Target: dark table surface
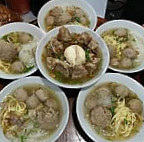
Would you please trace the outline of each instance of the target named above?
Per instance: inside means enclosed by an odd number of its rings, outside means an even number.
[[[67,125],[63,133],[56,142],[92,142],[92,141],[84,132],[81,128],[77,118],[76,111],[76,102],[78,94],[80,90],[81,89],[69,89],[61,88],[65,93],[67,97],[69,102],[70,112],[69,120]],[[127,75],[135,79],[141,83],[143,86],[144,82],[144,71],[141,72]],[[12,81],[8,80],[0,79],[0,90],[5,86],[11,82]],[[104,19],[98,18],[98,26],[105,22],[107,21]],[[42,76],[38,70],[37,72],[32,75],[34,76]],[[114,71],[108,70],[106,71],[108,72],[112,72]]]

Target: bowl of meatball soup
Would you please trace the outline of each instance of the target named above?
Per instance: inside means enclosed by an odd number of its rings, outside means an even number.
[[[104,40],[106,43],[110,53],[110,61],[109,68],[115,71],[121,72],[124,73],[132,73],[140,71],[144,69],[144,42],[143,38],[144,34],[144,28],[141,26],[133,22],[125,20],[116,20],[108,22],[107,22],[99,27],[96,31]]]
[[[41,38],[43,37],[44,33],[37,27],[33,25],[26,23],[22,23],[16,22],[18,23],[14,23],[8,24],[0,28],[0,78],[7,79],[15,79],[24,77],[29,75],[33,73],[37,70],[36,60],[35,59],[35,55],[36,49]]]
[[[39,45],[36,52],[36,61],[39,69],[43,76],[47,79],[53,83],[62,87],[69,88],[79,88],[88,86],[99,80],[102,75],[104,74],[107,69],[109,62],[109,53],[105,43],[104,42],[100,36],[95,33],[91,30],[82,26],[69,25],[65,26],[64,26],[53,29],[44,36]]]
[[[54,0],[48,2],[43,6],[39,12],[38,17],[38,24],[41,29],[45,32],[47,32],[59,26],[66,25],[79,25],[90,28],[90,29],[94,30],[96,26],[97,22],[97,15],[95,11],[90,4],[85,1],[81,0],[71,0],[70,2],[66,0]]]
[[[136,81],[124,75],[116,73],[106,73],[99,81],[92,86],[82,89],[79,94],[77,101],[76,108],[78,119],[82,128],[89,137],[94,141],[101,142],[105,141],[106,142],[114,141],[117,142],[121,141],[128,142],[144,141],[144,135],[143,137],[144,127],[143,121],[144,107],[143,103],[144,101],[144,93],[143,95],[144,90],[143,86]]]
[[[32,77],[28,77],[14,81],[2,89],[0,93],[0,133],[1,141],[6,142],[43,142],[54,142],[57,140],[64,130],[68,121],[69,115],[69,108],[67,99],[64,93],[61,89],[54,85],[50,83],[46,80],[40,77],[34,77],[30,76]]]

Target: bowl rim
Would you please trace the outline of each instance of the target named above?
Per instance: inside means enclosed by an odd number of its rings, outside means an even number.
[[[85,99],[90,91],[96,87],[97,85],[105,83],[107,81],[102,81],[101,83],[101,79],[105,79],[103,78],[108,77],[114,77],[112,76],[116,77],[116,76],[122,80],[123,78],[128,80],[132,82],[137,86],[138,86],[142,89],[144,90],[144,88],[139,82],[132,78],[126,75],[119,73],[105,73],[103,77],[102,76],[100,80],[91,86],[84,88],[81,89],[78,95],[76,103],[76,112],[78,120],[79,123],[81,127],[88,137],[92,140],[97,142],[101,142],[105,141],[109,142],[111,141],[107,140],[99,135],[99,134],[97,134],[98,133],[93,131],[95,130],[92,130],[93,134],[96,133],[97,136],[98,135],[101,137],[99,138],[103,139],[99,141],[92,136],[92,135],[87,129],[84,122],[83,121],[82,119],[81,121],[81,117],[80,112],[82,112],[82,116],[83,116],[83,112],[84,113],[82,109],[84,108],[80,108],[81,97],[82,98],[84,98]],[[83,94],[86,90],[87,92],[87,93],[84,97]],[[128,140],[128,141],[126,139],[126,142],[129,142],[129,140],[133,139],[133,137],[129,139]],[[91,124],[88,124],[89,123],[86,119],[88,126],[89,125]],[[115,142],[119,142],[120,141],[114,140]],[[140,96],[139,94],[138,97]],[[84,105],[83,103],[82,105]]]
[[[43,10],[47,8],[47,6],[48,8],[50,4],[54,4],[56,2],[54,1],[59,1],[60,4],[60,0],[51,0],[53,1],[49,1],[44,4],[41,8],[38,13],[37,19],[38,25],[43,32],[46,33],[48,32],[44,29],[43,28],[42,23],[41,25],[40,18],[42,14],[43,16]],[[87,5],[88,9],[91,9],[93,13],[94,19],[94,24],[92,28],[89,28],[94,31],[96,27],[98,20],[98,18],[97,13],[91,5],[85,0],[86,1],[82,0],[77,0],[80,1],[86,5]],[[80,6],[79,6],[80,8],[82,7]],[[55,6],[57,6],[56,4]],[[60,27],[59,25],[58,27]],[[48,11],[47,12],[48,14]]]
[[[61,129],[59,131],[58,135],[55,135],[57,136],[53,138],[51,142],[55,142],[61,135],[64,131],[68,123],[70,113],[69,108],[69,103],[65,93],[64,94],[64,90],[63,92],[62,89],[57,86],[56,85],[49,82],[44,78],[37,76],[31,76],[27,77],[16,80],[13,81],[4,87],[0,92],[0,94],[6,93],[4,92],[10,88],[10,87],[15,85],[20,82],[21,82],[23,83],[19,86],[18,87],[26,85],[28,83],[25,83],[26,80],[30,80],[32,81],[33,79],[38,81],[38,82],[34,82],[34,84],[40,84],[46,85],[47,86],[52,87],[57,90],[51,90],[58,96],[62,96],[65,102],[65,107],[67,111],[67,113],[64,112],[66,116],[65,115],[65,120],[63,117],[61,120],[62,121],[64,119],[64,123],[65,124],[61,125]],[[1,97],[0,102],[0,104],[3,100],[3,99],[9,94],[5,94]],[[13,90],[17,89],[17,86],[15,86],[12,91],[12,89],[11,88],[9,92],[12,92]],[[57,93],[56,92],[56,91],[60,91],[60,95]],[[5,137],[5,139],[9,140],[7,141],[10,142],[10,140]],[[47,140],[44,140],[44,142],[47,142]],[[43,82],[39,83],[39,81],[41,81]],[[56,131],[57,133],[57,129],[54,133],[54,135]],[[53,136],[52,134],[50,137]],[[1,126],[0,129],[2,129]]]
[[[98,27],[95,32],[99,34],[100,36],[101,32],[100,32],[102,28],[103,30],[103,27],[107,27],[106,26],[111,24],[120,22],[121,23],[125,23],[133,25],[137,27],[138,28],[139,28],[144,31],[144,28],[140,25],[134,22],[129,20],[119,19],[120,20],[116,20],[108,21]],[[130,73],[128,74],[139,72],[143,70],[144,70],[144,67],[142,67],[138,69],[135,68],[127,70],[119,69],[113,67],[109,65],[109,67],[108,68],[114,71],[121,73]]]
[[[24,27],[28,27],[35,30],[39,35],[40,37],[41,35],[41,38],[46,34],[40,29],[36,26],[29,23],[23,22],[14,22],[12,23],[11,23],[4,25],[1,27],[0,28],[0,33],[1,31],[2,30],[7,29],[13,27],[13,30],[14,28],[16,29],[9,32],[10,33],[15,31],[16,32],[17,32],[21,29],[23,32],[29,32],[27,30],[25,31],[24,30],[23,26]],[[15,74],[8,74],[2,71],[1,72],[3,73],[0,73],[0,77],[1,79],[5,79],[12,80],[22,78],[30,75],[36,72],[38,68],[37,69],[37,64],[34,68],[29,71],[25,73]],[[35,36],[34,34],[31,33],[31,35]],[[39,38],[37,35],[36,36],[37,38]],[[17,30],[18,27],[19,30]],[[0,39],[2,36],[1,34],[1,36]],[[38,39],[39,40],[40,42],[40,39]],[[6,32],[2,32],[4,33]],[[5,33],[7,34],[9,33]],[[2,34],[4,35],[6,34],[4,34]],[[38,45],[37,46],[38,48]]]
[[[45,40],[47,36],[55,31],[58,31],[60,27],[58,27],[54,29],[53,29],[47,33],[45,35],[41,40],[38,45],[38,47],[36,51],[36,60],[37,66],[43,76],[49,81],[61,87],[66,88],[77,89],[86,87],[91,85],[98,81],[105,73],[108,68],[109,62],[109,57],[110,59],[108,48],[107,48],[105,43],[103,39],[96,33],[90,29],[82,26],[76,25],[65,25],[64,27],[70,28],[73,27],[85,29],[85,31],[89,31],[96,35],[101,41],[104,45],[105,51],[107,55],[107,59],[105,59],[106,61],[106,65],[103,70],[99,71],[100,72],[102,73],[97,77],[96,78],[97,74],[95,77],[88,81],[82,84],[66,84],[58,81],[52,78],[47,74],[49,73],[44,73],[43,69],[41,69],[41,60],[39,61],[40,54],[39,53],[40,48],[44,48],[45,47],[41,47],[41,43]]]

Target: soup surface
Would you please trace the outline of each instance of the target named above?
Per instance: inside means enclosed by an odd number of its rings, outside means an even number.
[[[87,96],[85,101],[84,108],[85,117],[96,132],[106,139],[109,140],[125,140],[135,135],[140,129],[142,125],[142,121],[143,119],[142,115],[143,109],[143,104],[142,102],[135,93],[125,86],[124,85],[113,82],[106,82],[108,83],[101,84],[97,86],[92,90],[89,92]]]
[[[13,32],[3,36],[0,40],[0,70],[5,73],[10,74],[20,74],[28,72],[36,66],[35,59],[35,53],[38,42],[38,39],[30,34],[29,33],[21,32]]]
[[[128,69],[132,69],[140,65],[140,62],[138,60],[138,56],[139,54],[137,40],[133,34],[131,34],[131,31],[127,29],[121,28],[117,28],[115,29],[111,29],[102,33],[102,37],[106,43],[109,49],[110,55],[110,66],[114,68],[128,70]]]
[[[67,28],[63,27],[61,27],[57,36],[50,39],[48,43],[45,47],[42,56],[42,61],[46,69],[51,77],[61,82],[69,84],[78,84],[83,83],[91,79],[98,74],[101,68],[102,59],[102,55],[101,51],[97,42],[89,33],[85,32],[84,32],[80,34],[74,33],[70,33],[70,32]]]
[[[37,84],[28,84],[30,85],[20,87],[15,90],[11,93],[6,96],[3,101],[0,105],[1,106],[0,111],[0,125],[2,129],[4,134],[10,141],[15,142],[40,142],[49,138],[56,130],[59,126],[60,120],[61,122],[62,112],[63,114],[61,104],[59,100],[56,96],[54,92],[49,88],[48,87]]]
[[[49,11],[44,20],[45,24],[45,29],[48,31],[56,27],[68,24],[82,25],[88,27],[90,26],[90,21],[87,15],[81,8],[73,6],[61,7],[63,6],[59,6],[55,7]]]

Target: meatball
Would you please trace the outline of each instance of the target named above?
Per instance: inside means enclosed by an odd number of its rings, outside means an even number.
[[[22,88],[20,88],[16,90],[16,99],[21,102],[25,102],[28,98],[29,97],[27,91],[24,89]]]
[[[0,40],[0,59],[7,62],[12,62],[15,58],[17,56],[18,52],[14,46],[14,45],[3,40]]]
[[[98,103],[97,96],[95,95],[90,95],[86,98],[85,102],[85,106],[89,109],[93,109]]]
[[[27,108],[30,109],[35,109],[40,103],[39,99],[33,94],[33,95],[28,98],[26,102]]]
[[[87,45],[91,42],[92,38],[90,34],[86,32],[84,32],[78,37],[78,41],[82,44],[83,44]]]
[[[110,62],[111,65],[114,66],[118,66],[120,63],[118,59],[116,58],[112,58]]]
[[[98,96],[98,100],[97,98],[98,104],[99,105],[106,106],[107,107],[111,106],[111,98],[112,96],[110,90],[108,88],[102,87],[103,88],[98,88],[100,89],[96,90],[96,92]]]
[[[121,66],[124,68],[128,68],[132,67],[132,60],[128,58],[124,58],[121,62]]]
[[[52,26],[54,23],[54,17],[52,16],[47,16],[45,19],[46,25],[48,26]]]
[[[122,28],[118,28],[120,29],[115,30],[115,34],[118,36],[123,37],[127,36],[127,30]]]
[[[46,102],[45,104],[46,106],[55,110],[58,109],[58,104],[53,98],[49,98]]]
[[[129,92],[128,88],[122,85],[118,85],[115,89],[116,95],[124,98],[124,97],[128,96]]]
[[[45,111],[47,110],[44,108],[45,109],[38,112],[37,120],[40,125],[41,128],[45,130],[51,130],[57,127],[59,123],[59,114],[53,110],[50,111],[50,110]]]
[[[75,9],[75,17],[81,17],[85,16],[85,14],[83,10],[79,8]]]
[[[59,30],[59,32],[57,36],[57,39],[61,41],[68,41],[72,38],[71,37],[70,33],[68,29],[62,26]]]
[[[80,20],[81,24],[86,25],[87,25],[88,21],[86,17],[80,17]]]
[[[32,36],[30,34],[22,32],[21,32],[18,34],[19,38],[19,42],[23,44],[25,44],[31,41],[32,41]]]
[[[137,53],[136,53],[135,49],[131,48],[127,48],[123,50],[124,55],[128,58],[132,59],[136,58]]]
[[[14,62],[11,66],[11,70],[15,73],[20,73],[24,70],[24,66],[22,62],[21,61],[18,61]]]
[[[90,120],[92,125],[95,125],[104,129],[105,127],[106,129],[107,125],[108,127],[111,121],[112,115],[110,111],[111,110],[109,110],[104,107],[100,106],[96,106],[91,112],[90,116]]]
[[[35,93],[38,98],[41,102],[45,102],[49,97],[46,91],[41,89],[40,89],[35,92]]]
[[[140,113],[138,114],[142,113],[143,107],[143,105],[141,101],[137,99],[133,99],[129,101],[128,104],[131,110],[136,113]]]
[[[61,15],[62,12],[63,14],[63,9],[60,7],[54,7],[54,8],[50,10],[49,15],[52,16],[56,17],[57,16]]]

